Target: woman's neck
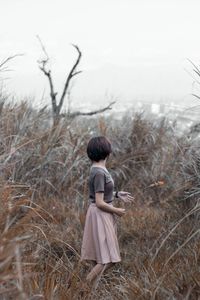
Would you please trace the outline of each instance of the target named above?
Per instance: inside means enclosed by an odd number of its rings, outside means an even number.
[[[96,167],[94,166],[98,167],[101,167],[106,169],[106,160],[102,160],[98,162],[94,162],[93,161],[92,166]]]

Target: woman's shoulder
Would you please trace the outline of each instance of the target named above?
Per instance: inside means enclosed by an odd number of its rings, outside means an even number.
[[[92,167],[90,171],[90,178],[93,179],[96,177],[102,178],[103,176],[104,178],[106,183],[111,181],[112,180],[112,176],[111,175],[107,169],[104,169],[100,167]]]
[[[110,173],[104,169],[100,167],[91,167],[90,171],[90,175],[93,176],[98,175],[96,174],[105,175]]]

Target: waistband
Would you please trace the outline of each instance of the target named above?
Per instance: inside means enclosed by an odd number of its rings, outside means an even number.
[[[92,202],[90,198],[89,201],[90,199],[90,204],[95,204],[96,206],[96,204],[93,200]],[[110,204],[114,203],[113,202],[113,201],[106,202],[105,200],[105,203]]]
[[[89,204],[88,209],[91,208],[92,209],[93,208],[97,208],[97,207],[96,203],[90,203],[90,206]],[[113,205],[110,201],[110,203],[108,203],[108,205],[113,207]]]

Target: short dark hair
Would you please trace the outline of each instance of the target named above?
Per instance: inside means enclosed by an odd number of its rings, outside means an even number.
[[[112,151],[111,143],[110,142],[106,137],[102,136],[98,136],[90,139],[87,146],[87,154],[90,159],[97,162],[101,160],[104,160]]]

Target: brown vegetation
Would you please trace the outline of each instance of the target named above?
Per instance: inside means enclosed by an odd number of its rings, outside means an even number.
[[[200,275],[199,271],[200,251],[199,228],[199,178],[200,174],[199,147],[199,137],[193,135],[176,136],[174,127],[164,120],[149,121],[141,115],[130,116],[126,115],[121,121],[117,121],[111,116],[107,117],[83,118],[71,120],[62,120],[53,132],[49,124],[49,112],[45,109],[36,112],[24,102],[18,105],[7,104],[1,105],[0,122],[0,228],[1,232],[0,247],[0,299],[9,299],[198,299],[200,295]],[[88,203],[87,179],[89,168],[89,163],[85,151],[87,141],[93,134],[106,134],[112,142],[114,150],[108,166],[119,189],[128,190],[136,197],[133,205],[126,204],[127,214],[117,222],[122,262],[111,269],[101,277],[96,290],[84,287],[85,272],[89,269],[90,264],[80,264],[79,258],[84,222],[84,218]]]

